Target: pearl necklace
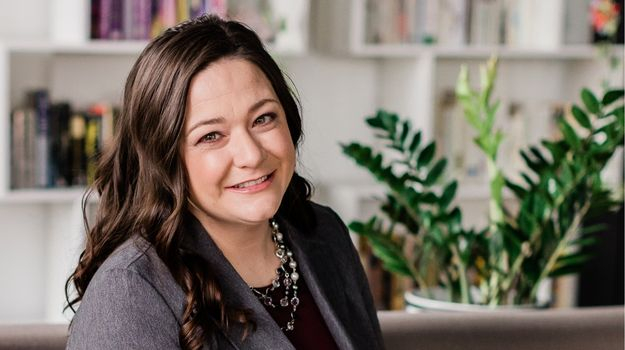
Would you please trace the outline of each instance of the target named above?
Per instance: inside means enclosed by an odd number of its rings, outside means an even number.
[[[276,257],[281,260],[281,265],[276,271],[276,276],[273,280],[270,286],[265,289],[264,292],[249,285],[250,289],[264,305],[274,308],[276,307],[271,296],[269,294],[283,284],[285,288],[284,295],[279,301],[280,307],[284,308],[291,307],[290,318],[285,327],[280,327],[284,331],[294,331],[295,315],[296,309],[299,304],[299,300],[297,296],[298,288],[297,284],[299,277],[297,270],[297,264],[290,249],[286,247],[283,240],[284,236],[279,230],[278,223],[271,218],[270,223],[272,230],[272,239],[276,248],[275,253]],[[292,289],[292,298],[290,295]]]

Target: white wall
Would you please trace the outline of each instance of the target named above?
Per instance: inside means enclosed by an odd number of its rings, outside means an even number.
[[[49,20],[48,15],[49,5],[49,1],[45,0],[26,0],[12,1],[4,0],[0,2],[0,40],[15,40],[44,39],[48,37]]]

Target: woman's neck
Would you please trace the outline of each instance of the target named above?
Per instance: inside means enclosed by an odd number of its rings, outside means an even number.
[[[280,263],[279,259],[275,256],[275,246],[272,239],[272,233],[271,228],[268,222],[251,225],[220,225],[207,218],[200,214],[198,218],[208,233],[211,238],[223,253],[226,258],[248,285],[255,287],[269,285],[275,276],[275,270],[279,267]]]

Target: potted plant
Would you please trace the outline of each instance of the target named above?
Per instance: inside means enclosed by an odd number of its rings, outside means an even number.
[[[365,221],[354,221],[349,224],[350,230],[365,239],[388,271],[411,279],[423,295],[430,297],[441,287],[446,291],[448,302],[482,305],[488,308],[504,305],[536,305],[539,287],[545,279],[576,272],[589,257],[580,252],[580,248],[594,244],[602,227],[582,225],[593,215],[613,209],[619,202],[601,180],[600,173],[617,148],[622,147],[624,134],[623,89],[607,91],[600,99],[585,88],[581,93],[582,105],[573,105],[571,110],[575,123],[560,118],[557,124],[562,136],[554,140],[542,140],[540,145],[531,146],[520,152],[528,168],[520,174],[525,183],[515,183],[506,177],[496,163],[498,150],[504,134],[494,128],[498,102],[491,102],[497,66],[497,59],[491,59],[481,70],[481,89],[471,90],[466,67],[461,68],[455,95],[463,108],[466,120],[477,132],[474,142],[486,157],[490,191],[488,226],[478,229],[466,229],[462,223],[462,211],[453,204],[459,182],[445,178],[446,158],[436,156],[436,145],[434,141],[424,144],[421,132],[413,129],[410,121],[401,119],[395,114],[381,110],[365,120],[385,146],[383,151],[357,142],[341,145],[343,152],[385,186],[386,194],[380,202],[380,213]],[[515,198],[516,208],[506,206],[503,200],[504,188]]]

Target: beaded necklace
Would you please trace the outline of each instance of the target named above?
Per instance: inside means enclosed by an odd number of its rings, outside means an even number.
[[[276,276],[272,281],[271,285],[265,288],[264,292],[256,288],[249,286],[251,290],[264,305],[274,308],[277,307],[272,298],[269,294],[278,288],[284,285],[284,295],[279,301],[279,306],[283,308],[291,308],[290,315],[290,319],[285,326],[280,328],[284,331],[293,331],[295,322],[295,314],[299,301],[297,296],[298,288],[297,284],[299,277],[297,270],[297,264],[294,259],[292,251],[285,245],[283,235],[279,230],[277,222],[271,218],[270,223],[272,230],[272,237],[275,247],[275,255],[281,261],[281,265],[276,271]]]

